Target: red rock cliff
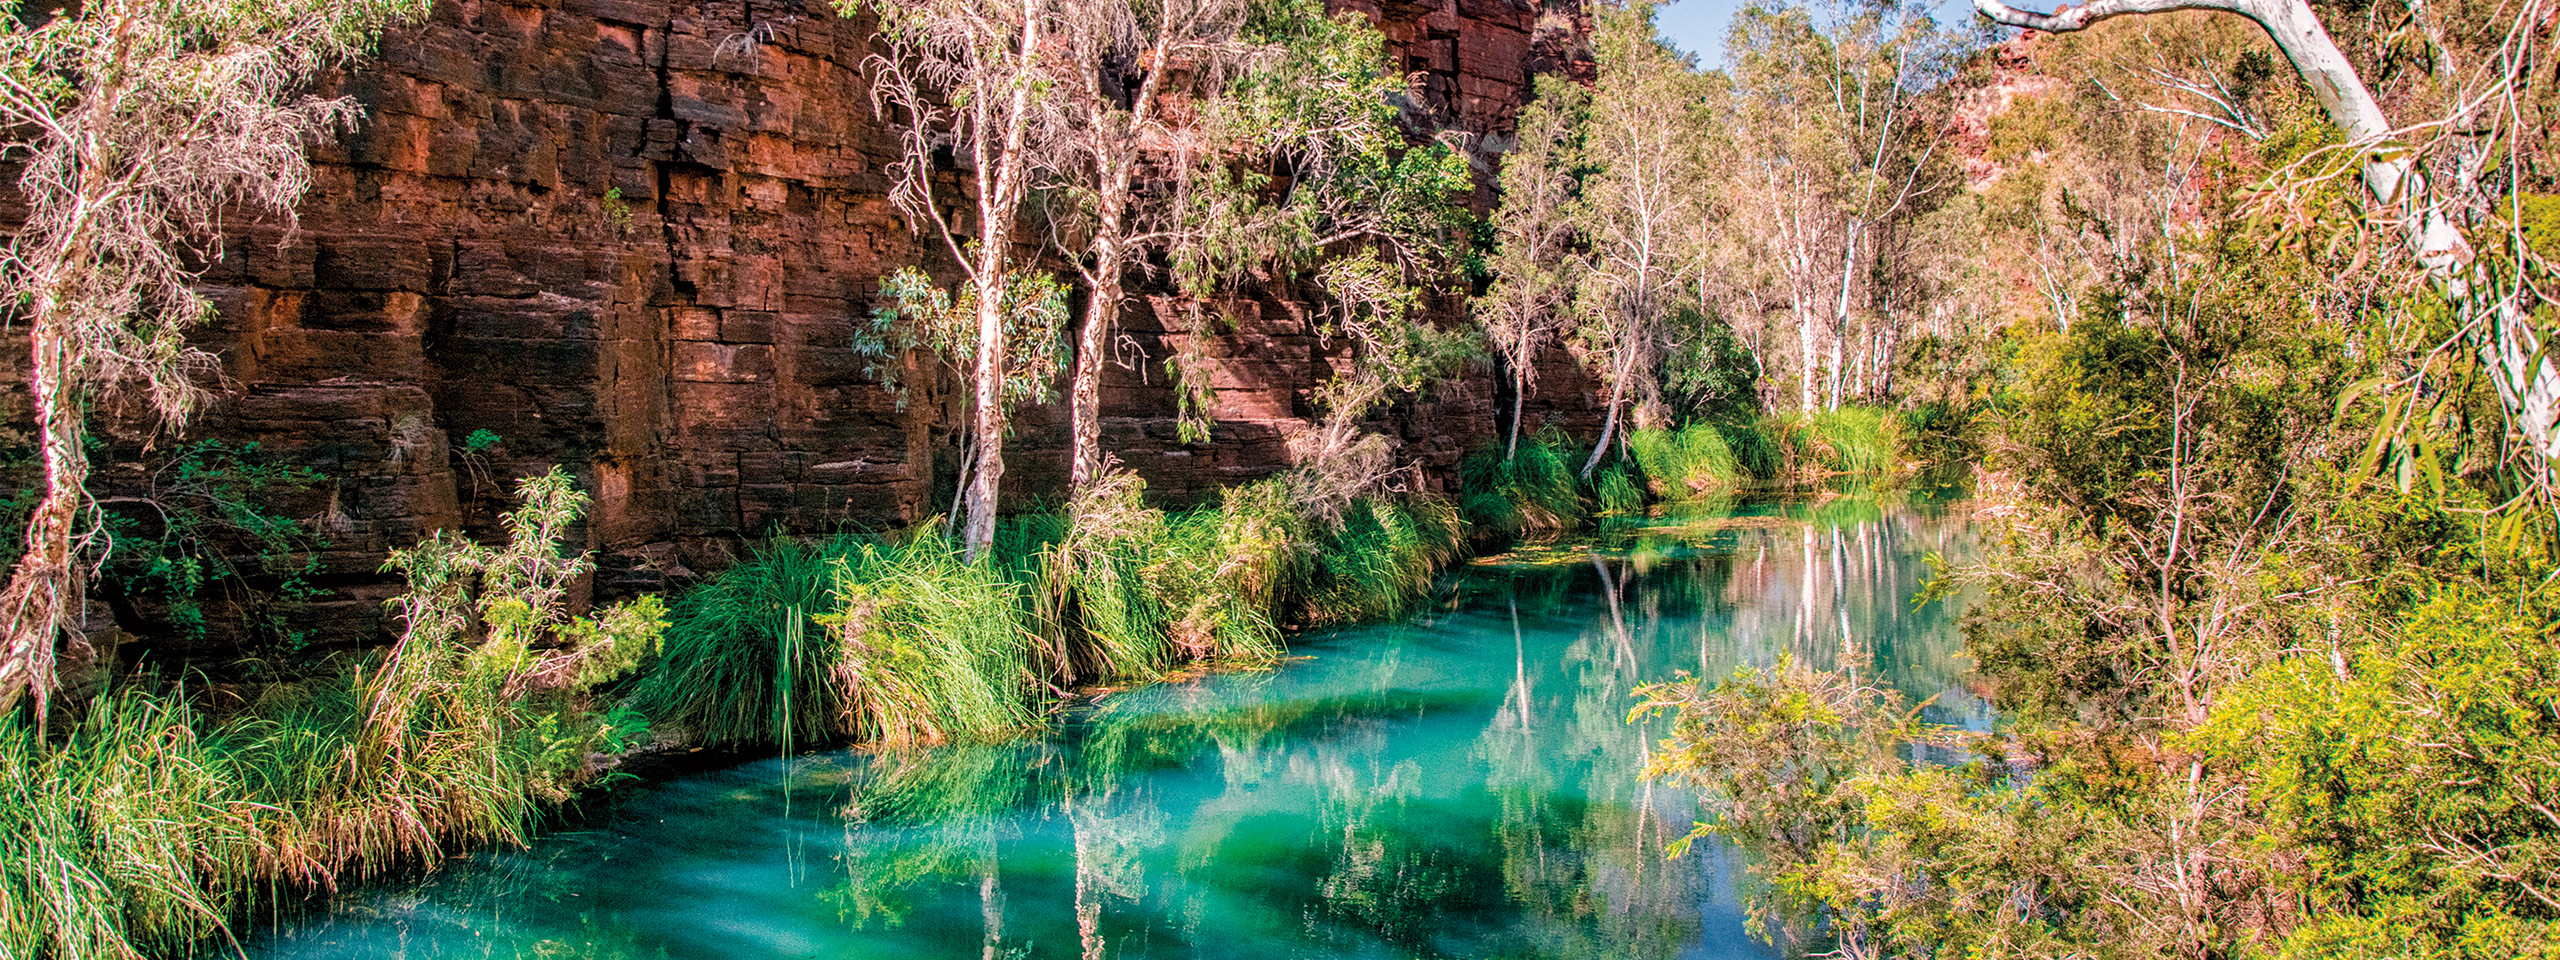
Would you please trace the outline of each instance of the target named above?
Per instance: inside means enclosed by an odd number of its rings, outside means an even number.
[[[193,433],[251,441],[332,477],[309,505],[330,543],[316,633],[350,641],[378,635],[393,582],[376,571],[384,551],[450,525],[488,532],[512,478],[564,463],[594,496],[584,544],[599,551],[598,592],[627,595],[718,568],[761,533],[893,526],[932,512],[950,494],[952,391],[930,387],[903,408],[869,378],[847,340],[887,271],[937,260],[890,210],[881,173],[894,148],[870,114],[860,62],[874,51],[867,23],[836,18],[828,4],[767,0],[697,4],[654,0],[464,0],[439,4],[430,22],[385,38],[380,58],[341,80],[369,109],[362,129],[322,149],[298,233],[248,228],[208,277],[222,316],[202,340],[222,355],[231,391]],[[1174,502],[1281,468],[1312,389],[1344,355],[1311,336],[1297,303],[1247,303],[1235,330],[1214,340],[1219,421],[1210,443],[1180,444],[1162,358],[1192,330],[1172,311],[1131,310],[1128,367],[1113,367],[1104,395],[1107,449]],[[1534,9],[1523,0],[1351,3],[1380,24],[1442,122],[1499,143],[1536,70],[1588,70],[1576,54],[1577,16]],[[1381,422],[1440,483],[1463,450],[1496,432],[1495,377],[1483,371],[1399,408]],[[1007,494],[1054,499],[1064,491],[1064,415],[1056,408],[1024,411],[1008,448]],[[1550,421],[1583,425],[1579,375],[1560,356],[1541,381]],[[478,430],[504,438],[495,448],[464,449]]]

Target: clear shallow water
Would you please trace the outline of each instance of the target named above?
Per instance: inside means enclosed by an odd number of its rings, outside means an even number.
[[[332,909],[254,931],[243,943],[250,958],[1073,958],[1774,957],[1744,931],[1738,885],[1750,885],[1738,852],[1704,842],[1679,861],[1661,853],[1699,817],[1692,797],[1635,776],[1661,730],[1625,722],[1634,687],[1685,672],[1713,677],[1789,655],[1818,667],[1849,663],[1933,704],[1931,719],[1984,729],[1990,710],[1960,683],[1967,666],[1948,602],[1915,605],[1933,552],[1962,557],[1972,548],[1961,509],[1922,498],[1885,503],[1857,498],[1670,516],[1597,545],[1524,551],[1459,572],[1447,607],[1413,621],[1295,637],[1297,659],[1270,673],[1229,674],[1108,695],[1070,710],[1051,734],[1014,743],[885,754],[833,753],[757,762],[621,791],[527,849],[480,854],[413,881],[348,892]]]

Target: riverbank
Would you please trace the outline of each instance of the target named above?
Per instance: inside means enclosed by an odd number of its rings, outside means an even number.
[[[1661,729],[1624,723],[1634,685],[1687,672],[1719,675],[1783,655],[1836,666],[1844,624],[1878,677],[1938,702],[1937,720],[1981,724],[1980,703],[1964,686],[1952,606],[1912,603],[1929,571],[1926,555],[1967,549],[1968,514],[1922,494],[1744,504],[1719,524],[1698,516],[1611,530],[1592,552],[1553,544],[1570,562],[1463,564],[1416,617],[1292,633],[1290,661],[1273,671],[1231,671],[1082,698],[1043,731],[1003,740],[895,750],[815,750],[699,770],[619,791],[525,848],[494,848],[425,877],[351,891],[329,910],[242,934],[255,960],[412,954],[618,958],[807,955],[851,958],[974,955],[1071,958],[1097,946],[1113,957],[1270,956],[1767,957],[1744,927],[1743,867],[1725,850],[1666,860],[1660,846],[1706,812],[1681,792],[1648,789],[1635,773]]]
[[[585,505],[559,472],[529,482],[509,546],[488,549],[443,536],[393,558],[412,583],[400,605],[410,630],[388,657],[339,676],[267,687],[246,701],[208,711],[183,682],[132,678],[57,737],[14,719],[0,729],[0,759],[16,793],[0,854],[0,940],[17,955],[140,958],[228,937],[229,922],[485,845],[522,845],[550,808],[623,771],[625,759],[802,752],[851,744],[894,746],[1002,739],[1042,727],[1051,709],[1080,689],[1141,685],[1206,669],[1267,666],[1282,654],[1284,631],[1400,618],[1424,602],[1443,569],[1472,552],[1637,512],[1647,494],[1622,490],[1645,464],[1630,457],[1590,486],[1471,486],[1458,502],[1425,495],[1328,495],[1296,473],[1229,490],[1216,506],[1175,513],[1150,507],[1136,478],[1114,475],[1062,511],[1008,520],[985,562],[971,563],[933,526],[882,536],[768,540],[737,565],[663,604],[655,598],[577,618],[565,612],[565,586],[588,562],[559,553],[560,534]],[[1516,463],[1561,462],[1551,445],[1533,440]],[[1546,511],[1537,524],[1503,520]]]

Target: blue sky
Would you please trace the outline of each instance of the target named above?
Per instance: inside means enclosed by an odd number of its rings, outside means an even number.
[[[1697,55],[1701,66],[1711,68],[1720,66],[1726,30],[1733,14],[1746,0],[1676,0],[1657,8],[1657,30],[1680,49]],[[1940,25],[1966,25],[1973,16],[1971,0],[1939,0],[1934,6],[1934,15]],[[2018,4],[2031,9],[2051,7],[2050,0]]]

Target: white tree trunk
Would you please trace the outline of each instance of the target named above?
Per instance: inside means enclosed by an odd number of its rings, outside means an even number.
[[[2541,354],[2540,342],[2515,295],[2499,296],[2458,229],[2427,193],[2405,150],[2378,149],[2369,154],[2361,175],[2377,207],[2407,210],[2399,225],[2415,257],[2442,291],[2469,318],[2483,320],[2487,332],[2477,346],[2513,422],[2547,469],[2560,455],[2560,369]],[[2220,10],[2239,14],[2257,22],[2283,51],[2333,121],[2355,142],[2381,145],[2391,136],[2392,126],[2349,59],[2333,42],[2307,0],[2100,0],[2049,15],[2018,10],[1996,0],[1974,0],[1979,12],[2003,25],[2048,32],[2071,32],[2112,17],[2186,10]]]
[[[55,639],[82,602],[82,572],[75,558],[75,533],[83,498],[87,463],[80,441],[81,411],[70,386],[72,343],[54,309],[39,302],[30,334],[30,388],[37,418],[45,490],[28,522],[23,552],[0,599],[0,709],[12,708],[21,696],[31,696],[40,729],[54,688]]]

